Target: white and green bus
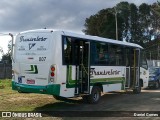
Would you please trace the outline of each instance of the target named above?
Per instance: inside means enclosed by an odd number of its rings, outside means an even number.
[[[13,72],[12,89],[20,92],[48,94],[52,95],[57,99],[75,97],[81,96],[85,100],[86,100],[90,103],[97,103],[101,97],[101,92],[107,92],[125,90],[131,89],[135,93],[141,93],[141,87],[148,87],[148,78],[149,76],[147,62],[144,56],[142,47],[136,44],[114,40],[93,36],[78,34],[61,30],[41,29],[37,30],[33,30],[22,32],[16,36],[12,51],[13,67]]]

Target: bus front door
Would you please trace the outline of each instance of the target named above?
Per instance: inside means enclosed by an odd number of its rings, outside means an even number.
[[[139,87],[140,71],[140,62],[139,64],[140,58],[140,50],[138,49],[134,49],[134,57],[133,61],[134,59],[133,68],[132,73],[133,71],[132,75],[133,73],[133,82],[132,87],[133,89]]]
[[[78,41],[80,42],[76,45],[78,45],[77,54],[78,63],[76,67],[76,89],[75,93],[78,94],[89,94],[90,92],[90,43],[86,41]]]
[[[126,68],[126,83],[125,87],[126,89],[130,88],[135,89],[137,87],[139,87],[140,71],[140,63],[139,65],[140,57],[140,50],[138,49],[133,49],[129,51],[131,52],[127,54],[129,55],[130,53],[130,57],[129,64]]]

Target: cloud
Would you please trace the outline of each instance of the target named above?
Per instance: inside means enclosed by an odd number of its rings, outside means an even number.
[[[91,15],[96,14],[99,10],[114,6],[122,0],[69,0],[13,0],[1,0],[0,3],[0,32],[10,32],[8,31],[17,32],[32,29],[46,28],[50,28],[67,29],[75,31],[81,31],[84,27],[85,19]],[[129,0],[127,1],[132,2],[138,5],[142,3],[142,2],[146,2],[150,4],[154,2],[156,2],[156,0]]]

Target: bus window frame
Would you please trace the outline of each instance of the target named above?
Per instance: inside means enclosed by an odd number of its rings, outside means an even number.
[[[75,40],[80,41],[85,41],[90,42],[92,41],[87,39],[76,37],[64,35],[61,36],[62,44],[62,65],[77,65],[74,63],[69,64],[65,62],[65,59],[64,54],[65,56],[64,49],[64,39],[65,37],[69,37],[74,40],[77,41]],[[73,54],[75,52],[70,53]],[[72,54],[72,58],[73,60],[73,56]],[[90,49],[91,51],[91,46]],[[71,49],[71,51],[72,51],[72,50]],[[74,50],[73,49],[73,51],[74,51]],[[73,61],[72,60],[72,62],[73,62]]]
[[[110,46],[113,45],[117,46],[122,48],[123,51],[122,52],[123,56],[122,54],[122,59],[123,61],[121,65],[113,65],[107,64],[109,65],[103,64],[95,64],[95,60],[93,63],[90,59],[91,66],[125,66],[127,67],[124,62],[124,56],[125,48],[129,48],[129,53],[131,53],[131,49],[136,49],[137,47],[130,46],[118,44],[112,43],[101,41],[88,39],[84,39],[79,37],[75,37],[66,35],[62,35],[61,37],[62,43],[62,65],[76,65],[75,63],[73,64],[74,63],[69,64],[65,62],[64,51],[64,39],[65,37],[69,37],[75,40],[79,40],[91,42],[90,43],[91,48],[90,46],[90,52],[91,58],[93,57],[92,54],[96,51],[93,51],[93,45],[95,45],[97,43],[103,43],[108,45],[108,51],[109,53]],[[146,63],[147,67],[147,68],[145,68],[143,67],[144,69],[148,69],[148,66]],[[140,54],[142,50],[140,47],[139,50],[140,48]],[[142,66],[140,64],[140,67],[142,67]],[[130,62],[131,57],[129,60]],[[141,57],[141,54],[140,55]]]

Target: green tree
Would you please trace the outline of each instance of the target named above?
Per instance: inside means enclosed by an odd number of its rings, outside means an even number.
[[[160,6],[156,3],[152,4],[154,5],[149,5],[145,3],[142,3],[138,8],[135,4],[126,2],[121,2],[112,8],[107,8],[100,11],[96,14],[91,16],[88,18],[86,18],[85,24],[85,28],[84,32],[87,34],[99,36],[114,39],[116,39],[116,30],[115,15],[117,12],[118,28],[118,36],[119,40],[124,40],[124,39],[128,42],[132,42],[137,43],[145,47],[146,43],[151,41],[151,40],[156,38],[160,38],[159,33],[160,35]]]
[[[152,29],[152,33],[155,37],[156,38],[160,38],[159,33],[160,35],[160,5],[159,5],[156,3],[155,3],[151,6],[152,16],[152,25],[154,29]]]
[[[130,27],[129,24],[129,20],[130,10],[129,3],[127,2],[121,2],[117,4],[116,7],[115,7],[119,15],[122,20],[121,23],[122,21],[121,28],[122,32],[123,30],[122,35],[121,39],[122,38],[125,38],[126,41],[129,41],[129,37],[128,37],[130,33],[129,32]]]
[[[11,39],[8,44],[8,52],[5,54],[3,54],[2,59],[2,61],[10,63],[12,63],[11,56]]]
[[[142,35],[144,42],[150,42],[151,40],[151,31],[152,27],[151,23],[152,25],[151,15],[151,11],[150,6],[145,3],[144,3],[140,5],[139,8],[139,15],[140,27],[142,31],[141,32],[143,33],[143,37]]]
[[[138,25],[137,27],[138,19],[138,10],[136,5],[134,4],[130,4],[130,23],[131,21],[130,29],[131,37],[132,35],[130,42],[135,42],[137,37],[135,34],[138,30]]]
[[[99,36],[109,38],[116,39],[116,27],[115,18],[115,14],[112,12],[110,12],[114,10],[115,9],[106,8],[108,9],[104,9],[98,12],[97,14],[93,15],[92,15],[88,18],[86,18],[85,23],[84,27],[87,28],[82,31],[86,34]],[[119,20],[118,23],[119,32],[118,32],[119,37],[121,37],[121,30],[120,32],[121,24],[121,20],[119,16],[119,15],[117,16]]]
[[[11,55],[7,53],[2,56],[2,61],[6,62],[7,60],[7,63],[12,63],[11,56]]]

